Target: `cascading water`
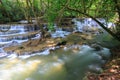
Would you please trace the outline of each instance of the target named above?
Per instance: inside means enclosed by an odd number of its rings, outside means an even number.
[[[33,26],[28,25],[30,26],[24,25],[11,25],[7,24],[9,25],[0,25],[0,32],[1,30],[0,35],[0,58],[7,56],[7,53],[4,52],[3,48],[9,46],[19,45],[21,43],[29,40],[30,39],[34,39],[39,38],[41,37],[37,35],[40,35],[36,29],[36,27],[39,31],[39,27],[38,29],[37,26],[31,25]]]
[[[19,25],[7,25],[11,28],[7,31],[5,32],[0,32],[0,44],[5,44],[10,43],[14,41],[18,42],[19,43],[26,41],[29,39],[37,37],[36,36],[37,32],[35,29],[36,27],[35,26],[31,26]],[[0,29],[2,30],[5,26],[6,25],[0,25],[1,28],[1,26],[4,27]],[[36,32],[34,32],[35,30]]]
[[[71,33],[67,31],[63,31],[62,28],[56,28],[56,31],[52,33],[51,34],[52,37],[55,38],[60,37],[64,38],[66,36],[70,34]]]
[[[75,26],[75,31],[84,32],[91,32],[100,33],[98,32],[101,28],[102,29],[100,25],[90,18],[88,18],[80,19],[80,20],[75,18],[71,21],[73,22],[74,22],[74,23],[76,27]],[[97,20],[101,22],[105,27],[110,28],[115,28],[115,24],[111,22],[107,22],[104,18],[97,18]]]
[[[96,50],[95,46],[91,47],[87,45],[81,45],[83,46],[77,45],[73,45],[71,46],[66,46],[63,48],[56,47],[51,47],[47,49],[42,52],[37,52],[33,54],[27,55],[18,56],[14,54],[7,55],[7,56],[3,54],[5,53],[2,45],[0,48],[0,54],[4,56],[1,57],[6,57],[1,59],[0,60],[0,80],[82,80],[82,79],[85,75],[86,72],[91,71],[95,72],[99,72],[103,69],[101,68],[109,58],[110,57],[110,53],[109,49],[100,47],[100,49],[98,50]],[[14,26],[11,26],[9,31],[5,32],[0,32],[0,44],[8,44],[4,46],[18,45],[22,42],[26,41],[31,38],[33,39],[40,38],[40,34],[34,33],[33,33],[36,29],[33,27],[26,27],[22,25],[16,26],[17,25],[12,25]],[[91,19],[88,20],[88,22],[87,19],[81,22],[77,20],[76,19],[75,24],[76,26],[75,31],[84,32],[84,30],[89,29],[92,24],[92,27],[94,23],[95,22],[91,23]],[[56,31],[55,32],[51,32],[51,36],[54,38],[61,37],[65,37],[65,36],[70,34],[71,32],[61,30],[63,29],[55,27]],[[82,26],[87,26],[89,27],[84,27]],[[60,48],[56,50],[55,51],[56,48]]]
[[[72,32],[83,32],[83,33],[87,32],[91,32],[99,34],[99,33],[102,29],[103,32],[102,26],[101,28],[100,25],[90,18],[86,18],[80,19],[74,18],[73,20],[72,18],[72,23],[73,21],[75,28],[74,26],[74,30],[70,32],[69,30],[67,31],[68,30],[65,31],[64,29],[64,32],[62,28],[58,28],[56,25],[56,23],[53,27],[55,28],[55,32],[51,32],[51,36],[54,38],[61,37],[63,38],[68,35]],[[96,19],[102,23],[102,24],[108,28],[115,28],[115,24],[111,22],[107,22],[104,18],[98,18]]]

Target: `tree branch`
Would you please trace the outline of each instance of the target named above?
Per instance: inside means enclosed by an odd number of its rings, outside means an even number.
[[[106,27],[99,21],[94,17],[86,13],[82,12],[79,10],[72,8],[71,8],[67,6],[66,8],[71,11],[77,12],[91,18],[95,21],[105,30],[116,39],[119,41],[120,41],[120,38],[117,36],[111,31]]]

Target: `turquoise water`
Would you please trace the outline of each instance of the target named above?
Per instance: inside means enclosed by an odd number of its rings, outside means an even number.
[[[62,48],[58,48],[54,51],[48,51],[51,49],[44,50],[46,51],[36,53],[29,55],[19,56],[19,57],[14,54],[12,54],[6,57],[0,59],[0,80],[82,80],[86,73],[86,72],[90,71],[99,73],[102,69],[101,67],[105,64],[105,62],[109,59],[110,55],[109,49],[105,48],[99,49],[101,50],[97,50],[94,48],[89,47],[91,46],[85,45],[81,45],[83,46],[77,45],[72,45],[70,46],[66,46]],[[20,25],[18,26],[11,26],[11,27],[9,31],[4,33],[2,31],[0,34],[0,44],[7,44],[6,46],[17,45],[21,43],[22,42],[26,41],[30,38],[31,39],[35,39],[40,38],[40,34],[35,33],[34,35],[27,35],[27,33],[36,31],[35,27],[28,26],[27,29],[25,25]],[[65,36],[70,34],[72,32],[63,31],[59,28],[56,28],[56,30],[53,34],[52,32],[51,35],[53,38],[60,37],[65,37]],[[89,28],[84,29],[83,26],[87,26],[85,25],[81,26],[82,23],[76,23],[75,31],[79,31],[80,32],[87,29]],[[0,54],[4,53],[4,51],[2,49],[2,45],[1,45]],[[26,34],[26,36],[24,36],[22,35]]]
[[[103,56],[107,58],[108,57],[110,56],[109,50],[107,48],[103,48],[103,50],[99,51],[97,51],[93,48],[90,47],[86,45],[81,46],[77,45],[73,45],[75,46],[71,46],[58,49],[54,51],[51,51],[50,54],[46,55],[38,53],[31,55],[22,56],[18,57],[15,55],[11,55],[5,58],[1,59],[0,60],[0,80],[82,80],[82,79],[85,75],[86,72],[90,71],[94,71],[99,72],[101,69],[101,67],[105,62],[107,60],[103,59]],[[105,54],[101,56],[101,53],[107,53]]]

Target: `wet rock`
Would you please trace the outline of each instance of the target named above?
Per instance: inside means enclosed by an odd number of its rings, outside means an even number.
[[[50,38],[51,36],[52,35],[48,32],[47,31],[44,35],[45,38]]]
[[[103,49],[100,45],[96,44],[92,44],[91,47],[95,49],[97,51],[99,51]]]
[[[11,50],[14,54],[15,53],[18,55],[27,55],[25,54],[29,55],[27,54],[33,54],[33,53],[42,51],[48,49],[52,47],[54,47],[58,44],[56,43],[60,41],[59,39],[55,39],[49,38],[43,41],[41,41],[38,39],[32,40],[32,39],[28,41],[23,43],[20,45],[5,47],[4,49],[8,54]],[[63,42],[62,42],[61,45],[65,43]]]
[[[72,18],[62,18],[60,22],[59,21],[59,26],[68,26],[72,25],[72,20],[71,22]]]
[[[69,27],[65,28],[67,27],[63,27],[62,29],[63,31],[72,32],[74,31],[74,29]]]
[[[64,45],[66,45],[67,41],[63,40],[65,41],[61,41],[57,43],[57,46]]]
[[[20,46],[19,49],[24,49],[24,47],[22,46]]]
[[[29,32],[27,31],[33,31],[40,30],[40,26],[35,24],[28,24],[24,26],[25,31]]]

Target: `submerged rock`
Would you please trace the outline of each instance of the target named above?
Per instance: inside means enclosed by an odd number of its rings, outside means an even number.
[[[96,44],[92,44],[91,47],[95,49],[97,51],[99,51],[103,49],[100,45]]]

